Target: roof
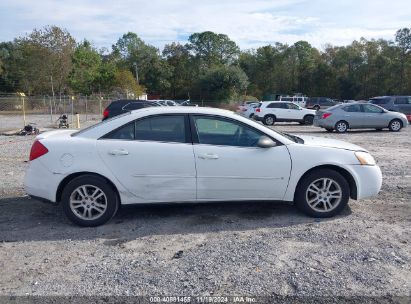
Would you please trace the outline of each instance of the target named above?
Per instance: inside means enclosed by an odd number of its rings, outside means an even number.
[[[227,115],[234,114],[233,111],[226,110],[222,109],[206,107],[201,107],[181,106],[172,106],[168,107],[151,107],[139,109],[131,111],[133,113],[140,113],[145,112],[145,114],[154,114],[175,113],[195,113],[215,115]]]

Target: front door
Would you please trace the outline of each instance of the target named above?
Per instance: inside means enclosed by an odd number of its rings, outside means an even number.
[[[280,144],[271,148],[261,148],[256,145],[259,137],[266,134],[238,121],[217,116],[195,115],[190,117],[193,135],[195,160],[197,171],[197,200],[251,200],[256,199],[281,200],[285,194],[291,169],[291,160],[286,146]]]
[[[182,115],[158,115],[140,119],[127,124],[117,129],[98,140],[97,146],[99,154],[108,168],[123,186],[136,197],[136,202],[194,201],[196,197],[196,175],[193,148],[188,132],[188,116]]]
[[[389,120],[384,110],[374,105],[370,104],[364,104],[362,105],[364,113],[363,126],[363,127],[368,128],[384,128],[388,126],[389,122]]]

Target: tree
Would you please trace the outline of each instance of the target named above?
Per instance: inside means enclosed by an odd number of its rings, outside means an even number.
[[[192,51],[194,55],[202,61],[206,68],[208,68],[214,65],[225,64],[230,64],[234,62],[238,57],[240,53],[239,48],[234,41],[230,40],[228,36],[223,34],[217,34],[210,31],[205,31],[207,32],[195,33],[189,36],[189,41],[188,48]]]
[[[193,67],[194,63],[191,55],[187,46],[172,42],[172,44],[165,45],[163,52],[163,56],[168,64],[171,68],[170,87],[170,95],[174,99],[182,99],[189,98],[189,93],[192,88],[195,75]]]
[[[137,84],[136,80],[130,71],[126,70],[118,70],[115,75],[115,80],[114,85],[117,90],[121,95],[125,95],[127,98],[138,97],[144,92],[144,88],[141,86]]]
[[[129,32],[121,37],[113,47],[113,55],[119,68],[123,69],[127,69],[135,73],[135,65],[137,65],[138,71],[139,82],[146,87],[149,92],[162,92],[170,87],[169,79],[171,76],[171,69],[164,60],[160,57],[158,49],[143,42],[135,33]]]
[[[203,96],[208,100],[212,100],[220,102],[225,102],[233,100],[239,100],[240,96],[244,92],[248,85],[248,80],[247,76],[241,68],[237,66],[219,66],[221,67],[210,68],[200,79],[200,86],[203,92]]]
[[[401,52],[400,58],[399,59],[401,63],[400,66],[400,87],[401,93],[406,93],[406,87],[408,86],[409,89],[411,89],[411,79],[410,77],[407,83],[406,66],[410,67],[411,65],[410,53],[411,53],[411,28],[404,28],[397,31],[395,36],[395,40]],[[410,73],[408,71],[408,76],[411,77]]]
[[[76,92],[88,95],[99,89],[98,86],[98,80],[99,80],[102,62],[100,54],[95,50],[87,40],[85,40],[77,46],[72,57],[72,62],[73,66],[69,78],[71,88]]]

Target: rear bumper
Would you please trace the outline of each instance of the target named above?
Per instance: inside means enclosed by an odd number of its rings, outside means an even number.
[[[327,128],[333,129],[335,124],[334,123],[334,122],[324,119],[322,119],[314,118],[313,125],[318,127]]]
[[[26,172],[24,180],[24,186],[26,193],[30,196],[43,201],[53,202],[52,203],[56,202],[56,195],[58,186],[63,177],[61,174],[54,174],[50,171],[42,164],[40,160],[36,159],[36,160],[30,162],[29,166]]]

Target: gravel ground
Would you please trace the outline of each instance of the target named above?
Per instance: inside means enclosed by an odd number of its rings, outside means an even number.
[[[382,189],[378,197],[352,202],[342,215],[331,219],[313,219],[300,214],[289,203],[239,203],[209,204],[147,205],[123,207],[110,223],[98,228],[80,228],[71,224],[63,215],[60,207],[48,205],[25,197],[22,188],[23,177],[32,137],[0,137],[0,285],[0,295],[12,296],[21,295],[184,295],[188,296],[211,295],[265,295],[369,297],[373,299],[391,299],[395,296],[411,296],[411,194],[410,127],[399,133],[368,131],[352,131],[343,135],[327,133],[317,128],[288,124],[279,124],[275,129],[295,133],[342,139],[365,147],[373,154],[382,169],[384,178]]]

